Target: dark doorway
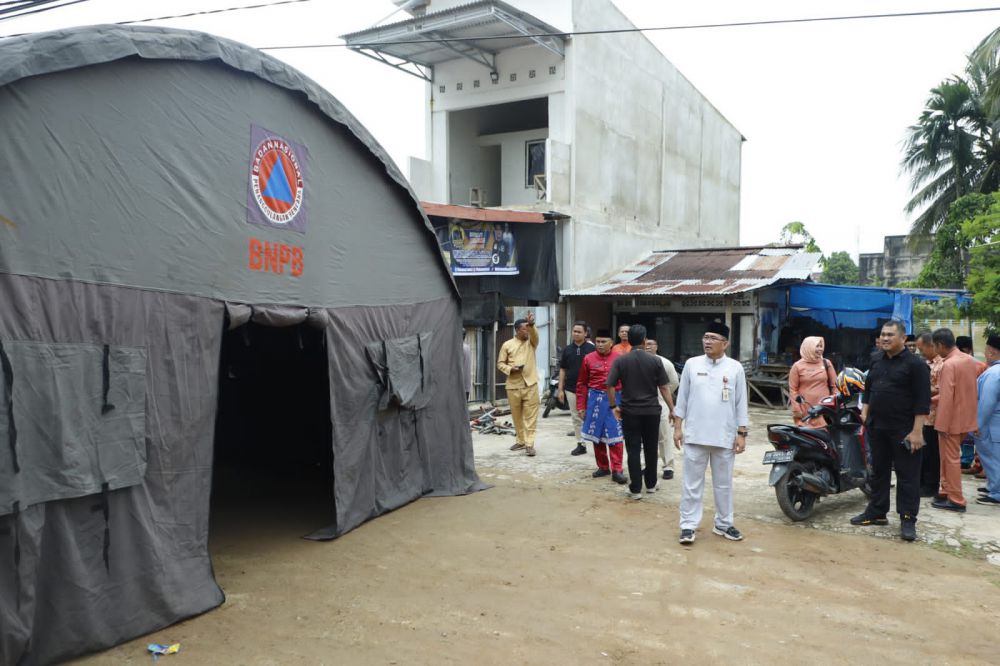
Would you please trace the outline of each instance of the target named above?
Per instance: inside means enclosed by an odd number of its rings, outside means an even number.
[[[335,524],[333,491],[332,444],[327,351],[324,331],[304,325],[276,328],[250,323],[224,334],[221,356],[219,403],[216,425],[210,522],[213,547],[251,532],[301,536]]]

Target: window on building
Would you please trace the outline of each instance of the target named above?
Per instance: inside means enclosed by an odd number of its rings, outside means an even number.
[[[544,177],[546,156],[545,151],[545,139],[537,140],[527,141],[525,145],[526,157],[525,156],[526,174],[525,188],[531,188],[535,187],[535,175]]]

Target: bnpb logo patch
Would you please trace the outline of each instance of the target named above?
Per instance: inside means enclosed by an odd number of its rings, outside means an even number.
[[[306,179],[305,175],[307,154],[305,147],[287,140],[263,128],[251,125],[251,154],[250,158],[248,208],[247,221],[253,224],[294,230],[305,233],[306,213],[305,209]]]

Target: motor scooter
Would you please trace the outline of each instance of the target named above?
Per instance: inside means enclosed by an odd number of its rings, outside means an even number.
[[[801,521],[810,517],[820,497],[858,489],[869,497],[871,490],[871,469],[865,429],[856,405],[851,403],[850,397],[836,394],[824,398],[815,406],[809,404],[799,395],[798,402],[809,407],[804,421],[813,422],[824,416],[829,425],[823,427],[805,427],[781,424],[768,425],[768,440],[776,449],[765,453],[763,464],[773,465],[769,478],[769,485],[774,486],[778,505],[792,521]]]
[[[569,407],[565,401],[559,401],[558,397],[559,377],[558,357],[551,360],[548,388],[542,398],[543,408],[542,418],[547,418],[553,408],[557,407],[561,410],[566,411]]]

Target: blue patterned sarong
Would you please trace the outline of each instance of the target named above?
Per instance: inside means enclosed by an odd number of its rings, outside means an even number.
[[[586,407],[582,429],[582,439],[586,441],[611,445],[622,444],[624,439],[621,424],[615,417],[609,404],[608,396],[606,392],[592,388],[588,390]]]

